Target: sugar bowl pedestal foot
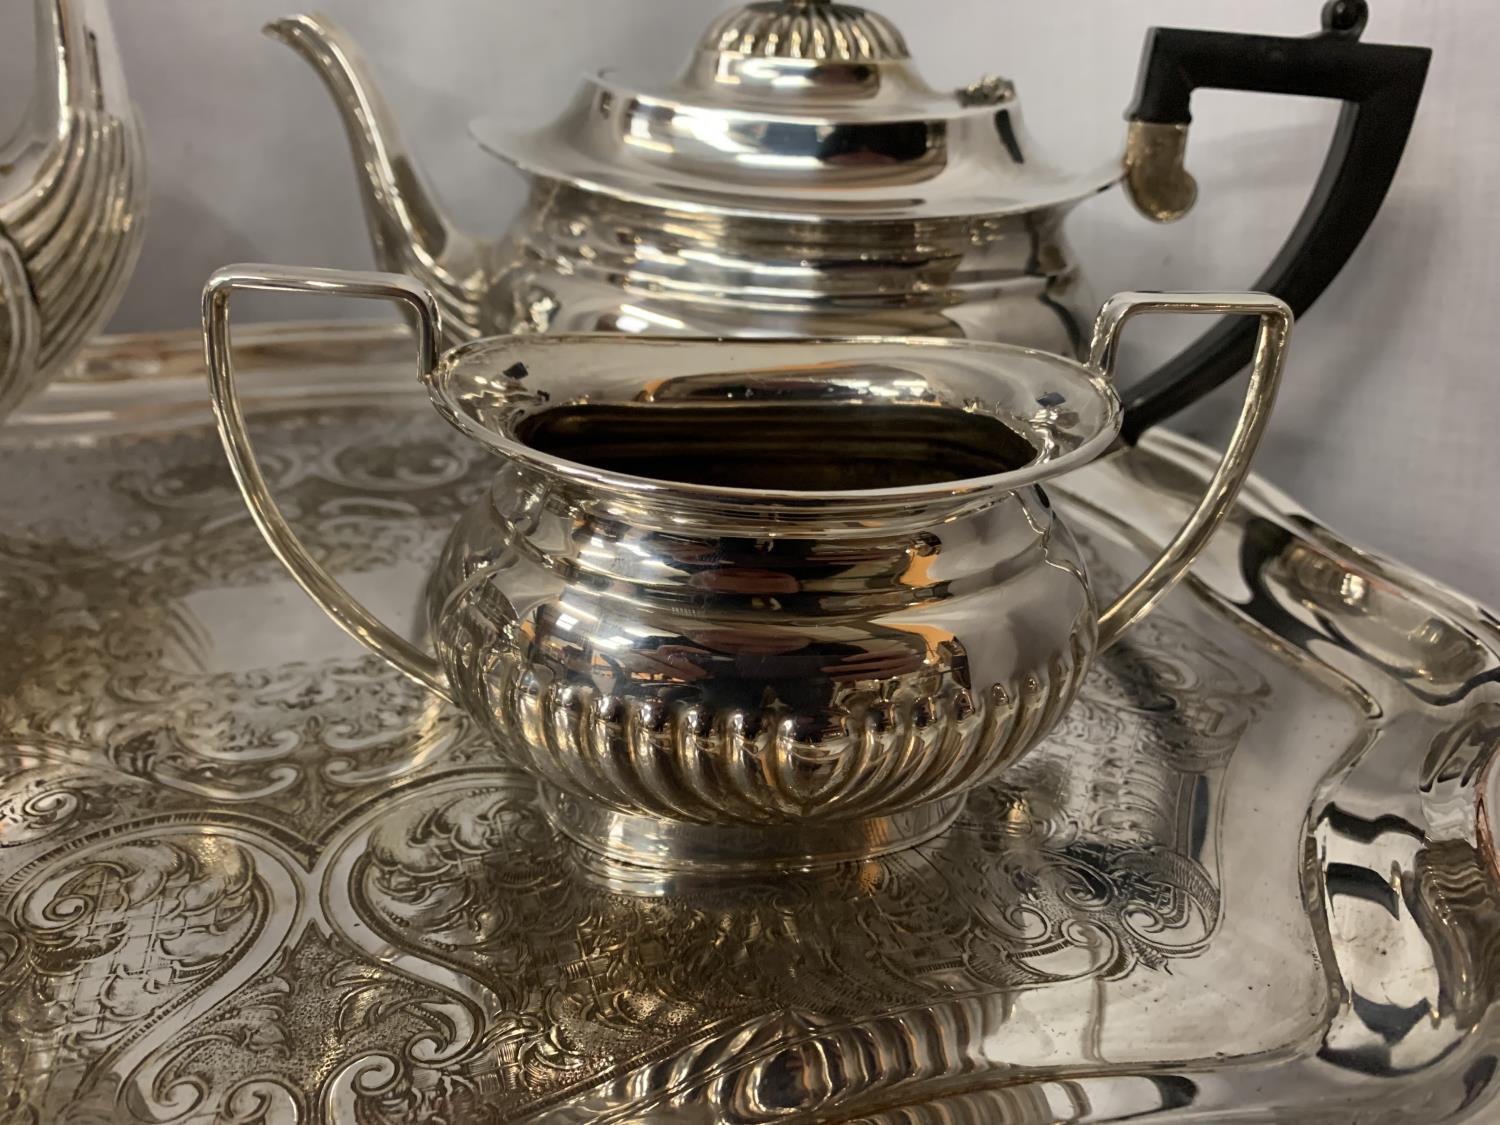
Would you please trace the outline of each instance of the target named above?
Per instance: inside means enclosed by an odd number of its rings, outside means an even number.
[[[873,858],[924,843],[948,829],[963,808],[965,794],[949,796],[888,815],[843,821],[821,820],[795,825],[742,825],[700,824],[629,814],[544,784],[539,787],[539,801],[550,822],[567,838],[604,862],[610,871],[617,866],[675,874],[726,876],[808,869]]]

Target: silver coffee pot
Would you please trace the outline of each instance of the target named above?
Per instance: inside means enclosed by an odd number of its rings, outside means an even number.
[[[125,87],[104,0],[37,0],[37,58],[31,111],[19,135],[0,148],[0,418],[54,377],[109,317],[123,293],[143,238],[146,199],[145,164],[140,126]]]
[[[330,88],[352,142],[379,265],[416,278],[440,300],[448,343],[499,333],[602,331],[717,336],[925,335],[1003,341],[1079,357],[1092,304],[1062,225],[1072,207],[1121,181],[1141,212],[1158,222],[1178,218],[1193,205],[1197,188],[1183,166],[1192,90],[1207,86],[1341,99],[1345,105],[1325,169],[1292,236],[1254,287],[1278,296],[1300,314],[1335,276],[1373,219],[1399,162],[1424,81],[1428,50],[1359,42],[1367,13],[1363,0],[1335,0],[1324,7],[1322,32],[1307,39],[1156,28],[1148,39],[1122,160],[1080,174],[1049,163],[1023,125],[1015,87],[990,77],[957,90],[936,90],[920,77],[900,30],[878,13],[830,0],[767,0],[733,9],[710,25],[679,76],[666,82],[610,70],[590,77],[559,118],[537,130],[481,118],[471,129],[480,144],[531,179],[531,198],[503,235],[466,235],[446,219],[402,143],[356,47],[328,20],[310,14],[275,21],[266,30],[312,62]],[[1129,391],[1130,418],[1144,428],[1180,405],[1171,388],[1213,386],[1249,362],[1255,328],[1244,320],[1226,320],[1166,368]]]

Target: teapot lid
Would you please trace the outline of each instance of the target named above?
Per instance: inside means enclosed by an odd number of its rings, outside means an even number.
[[[1070,204],[1110,187],[1122,175],[1118,160],[1084,175],[1063,172],[1040,159],[1021,121],[1015,88],[1005,79],[988,78],[956,91],[936,91],[915,70],[902,34],[888,19],[864,9],[830,0],[759,0],[721,16],[705,33],[684,73],[665,86],[608,69],[590,77],[562,115],[543,129],[517,132],[498,119],[480,119],[470,129],[482,147],[528,174],[631,201],[686,212],[811,221],[996,217]]]

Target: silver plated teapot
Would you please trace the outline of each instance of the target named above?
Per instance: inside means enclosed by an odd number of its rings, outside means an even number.
[[[1213,87],[1335,98],[1346,103],[1324,170],[1296,230],[1254,287],[1281,297],[1300,315],[1336,275],[1375,216],[1400,159],[1426,75],[1428,50],[1359,42],[1367,14],[1363,0],[1333,0],[1324,8],[1322,32],[1308,39],[1157,28],[1149,36],[1123,158],[1080,174],[1049,164],[1024,126],[1011,82],[988,77],[956,91],[934,89],[920,77],[900,30],[874,11],[827,0],[758,0],[723,14],[707,29],[680,75],[669,82],[610,70],[590,77],[557,119],[539,130],[483,118],[471,127],[480,145],[531,179],[530,200],[505,230],[468,235],[448,221],[407,151],[355,45],[325,18],[307,15],[278,20],[266,29],[312,62],[335,98],[354,150],[378,264],[418,278],[440,301],[449,343],[497,333],[606,331],[719,336],[897,334],[999,340],[1079,357],[1093,304],[1062,226],[1070,209],[1120,181],[1147,217],[1170,221],[1192,206],[1197,189],[1183,166],[1193,89]],[[1129,393],[1131,427],[1149,425],[1178,407],[1166,388],[1220,383],[1248,363],[1255,330],[1244,320],[1227,320]]]
[[[539,334],[473,340],[439,356],[440,315],[434,295],[404,276],[240,265],[217,273],[204,292],[205,336],[215,408],[227,455],[255,521],[291,574],[337,623],[385,660],[460,707],[541,783],[548,812],[564,832],[613,863],[673,871],[798,866],[888,851],[933,836],[955,817],[966,793],[1014,763],[1059,722],[1098,651],[1120,638],[1181,577],[1227,511],[1268,421],[1293,314],[1267,295],[1120,295],[1102,308],[1087,363],[1013,345],[929,338],[731,339]],[[464,435],[498,456],[491,486],[454,527],[428,586],[427,612],[436,658],[372,616],[310,556],[279,512],[256,462],[235,390],[229,329],[229,298],[237,288],[394,298],[414,313],[420,375],[438,412]],[[1124,420],[1111,380],[1121,325],[1138,313],[1164,311],[1254,317],[1257,348],[1242,412],[1220,468],[1186,523],[1152,566],[1107,607],[1098,605],[1083,557],[1041,486],[1111,449]]]
[[[0,418],[54,377],[108,318],[121,298],[143,238],[146,200],[145,164],[140,125],[126,90],[104,0],[37,0],[37,59],[31,110],[21,132],[0,151]]]

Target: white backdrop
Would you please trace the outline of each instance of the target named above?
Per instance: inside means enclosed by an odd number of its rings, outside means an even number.
[[[1500,336],[1500,222],[1492,202],[1500,175],[1500,69],[1494,57],[1500,10],[1479,0],[1376,0],[1367,39],[1430,45],[1436,52],[1428,90],[1403,167],[1376,227],[1342,276],[1301,324],[1262,471],[1337,528],[1500,606],[1500,441],[1500,377],[1493,359]],[[245,259],[356,267],[371,264],[347,152],[332,106],[306,65],[257,30],[296,0],[114,0],[115,22],[132,88],[147,122],[154,191],[148,239],[138,273],[112,326],[116,331],[193,325],[201,283],[214,266]],[[675,71],[720,2],[716,0],[422,0],[320,0],[363,44],[411,142],[455,215],[472,228],[498,233],[522,198],[522,182],[469,141],[465,123],[475,112],[507,112],[541,122],[563,106],[582,71],[620,61]],[[1119,147],[1143,31],[1155,23],[1301,34],[1316,29],[1321,0],[1011,0],[871,0],[903,28],[929,80],[946,87],[994,72],[1016,80],[1031,131],[1061,158],[1089,164]],[[1283,238],[1322,160],[1335,110],[1326,103],[1204,91],[1196,96],[1189,164],[1200,181],[1200,205],[1182,224],[1154,228],[1115,193],[1086,204],[1071,219],[1072,235],[1096,289],[1237,287],[1248,284]],[[0,128],[19,115],[16,93],[32,0],[0,0]],[[1219,436],[1237,390],[1229,388],[1175,424],[1202,436]],[[1136,330],[1140,368],[1182,339],[1153,326]]]

